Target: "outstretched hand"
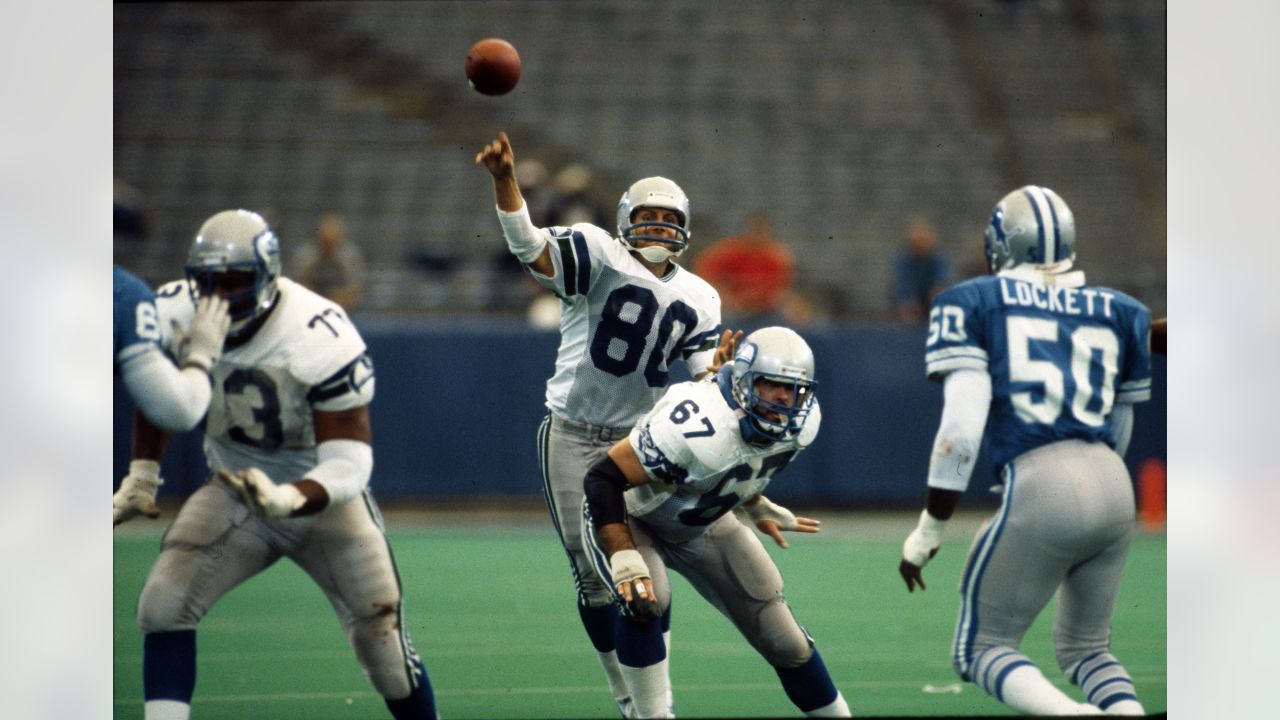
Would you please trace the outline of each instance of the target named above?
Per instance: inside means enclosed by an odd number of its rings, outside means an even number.
[[[514,155],[508,137],[505,132],[500,132],[498,138],[487,144],[475,157],[475,165],[484,167],[496,178],[514,177],[515,167]]]
[[[789,531],[809,533],[820,533],[820,521],[806,517],[796,516],[794,526],[784,528],[778,521],[770,519],[763,519],[755,522],[757,529],[762,533],[772,538],[778,546],[784,549],[788,548],[789,544],[780,532],[785,529]]]
[[[709,373],[715,373],[725,364],[732,361],[738,343],[744,335],[743,330],[736,331],[725,329],[721,336],[712,361],[707,369]]]
[[[906,583],[909,592],[914,592],[915,585],[918,585],[923,592],[927,588],[922,576],[922,567],[912,563],[905,559],[901,559],[899,567],[899,572]],[[929,554],[930,559],[937,553],[938,549],[934,548]]]

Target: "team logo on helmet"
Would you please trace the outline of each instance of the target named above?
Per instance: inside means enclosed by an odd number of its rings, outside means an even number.
[[[1027,185],[1006,195],[994,208],[984,234],[984,249],[990,268],[995,272],[1025,264],[1058,266],[1056,271],[1069,268],[1074,258],[1075,229],[1073,213],[1061,198],[1049,188]]]

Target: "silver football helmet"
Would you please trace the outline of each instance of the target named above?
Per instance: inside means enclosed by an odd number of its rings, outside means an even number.
[[[250,210],[224,210],[208,218],[200,228],[190,248],[185,270],[193,300],[214,293],[217,288],[230,284],[244,286],[236,291],[220,293],[228,301],[231,322],[228,334],[233,336],[243,332],[252,322],[270,309],[278,297],[278,280],[281,270],[278,239],[262,217]],[[242,275],[241,282],[233,282],[235,273]]]
[[[759,329],[745,337],[736,352],[730,368],[730,373],[733,397],[746,413],[756,428],[776,440],[789,440],[799,435],[815,403],[814,355],[805,340],[792,330],[784,327],[773,326]],[[791,404],[772,402],[760,396],[755,385],[760,378],[789,386],[791,390]]]
[[[664,177],[655,176],[638,180],[622,195],[617,212],[617,228],[621,242],[639,253],[648,261],[658,263],[679,256],[687,247],[690,236],[690,204],[688,198],[678,184]],[[649,222],[631,223],[631,216],[634,210],[643,207],[670,209],[676,212],[680,220],[678,225],[662,222]],[[678,236],[676,240],[645,234],[645,228],[656,226],[673,228]],[[638,249],[634,244],[634,240],[647,240],[661,242],[664,246],[651,246]]]
[[[1004,196],[994,208],[984,235],[984,245],[989,267],[994,272],[1026,264],[1057,267],[1053,270],[1067,270],[1074,260],[1075,226],[1073,213],[1064,201],[1053,191],[1045,187],[1027,185]]]

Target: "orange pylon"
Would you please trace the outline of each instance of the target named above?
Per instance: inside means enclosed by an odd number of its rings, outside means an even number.
[[[1155,458],[1149,458],[1142,463],[1139,469],[1137,481],[1138,491],[1138,512],[1139,520],[1143,528],[1149,530],[1159,530],[1164,528],[1166,521],[1166,467],[1162,460]]]

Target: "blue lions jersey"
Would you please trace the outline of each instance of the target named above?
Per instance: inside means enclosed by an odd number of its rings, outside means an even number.
[[[926,352],[926,373],[935,381],[954,369],[972,368],[988,371],[992,380],[992,399],[984,436],[984,449],[997,474],[1006,463],[1029,450],[1067,438],[1116,444],[1111,412],[1116,402],[1131,403],[1149,400],[1151,388],[1151,362],[1148,342],[1151,313],[1142,303],[1119,291],[1085,285],[1082,271],[1047,276],[1015,270],[963,282],[939,294],[932,304]]]
[[[113,366],[117,367],[153,346],[159,347],[160,333],[154,293],[144,282],[119,266],[113,266]]]

